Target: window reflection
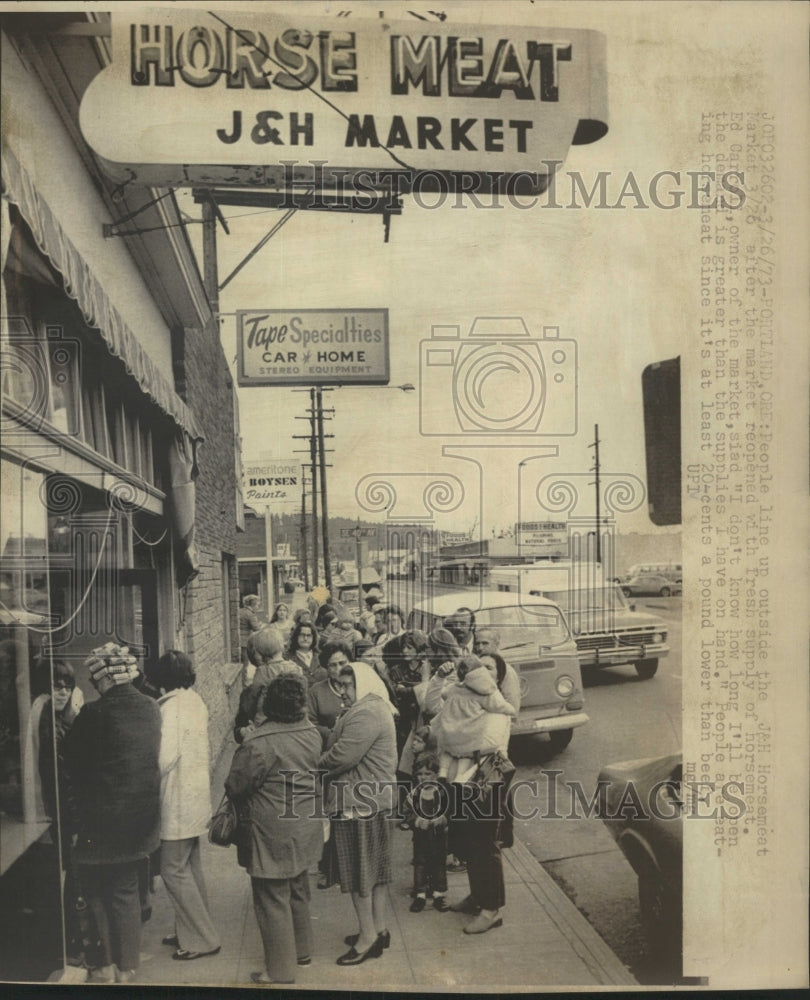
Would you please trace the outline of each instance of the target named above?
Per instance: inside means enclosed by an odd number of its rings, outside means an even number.
[[[23,779],[26,734],[29,727],[32,698],[31,689],[32,665],[50,624],[48,592],[47,517],[41,498],[43,474],[3,459],[0,468],[3,484],[0,518],[0,875],[47,828],[37,810],[32,789]]]

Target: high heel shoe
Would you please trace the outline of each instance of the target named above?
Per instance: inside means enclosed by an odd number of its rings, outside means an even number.
[[[336,960],[336,964],[343,966],[356,965],[363,963],[367,958],[380,958],[383,952],[383,944],[380,936],[378,936],[370,947],[363,952],[358,952],[354,946]]]
[[[385,930],[379,933],[378,938],[382,940],[382,945],[383,949],[389,948],[391,938],[389,930]],[[354,947],[359,939],[359,934],[353,934],[345,937],[344,940],[345,944]]]

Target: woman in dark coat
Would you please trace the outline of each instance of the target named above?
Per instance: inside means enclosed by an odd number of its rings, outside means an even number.
[[[237,750],[225,786],[246,826],[246,867],[251,879],[255,914],[264,946],[265,969],[251,974],[252,983],[294,983],[297,965],[309,965],[313,939],[310,921],[308,869],[320,858],[323,841],[323,823],[316,808],[316,778],[322,738],[306,716],[306,685],[302,677],[284,673],[273,679],[266,690],[263,707],[264,721],[245,736],[242,746]]]
[[[103,961],[90,974],[90,982],[130,982],[139,964],[141,929],[141,910],[139,890],[139,867],[160,845],[160,785],[159,754],[161,735],[161,714],[156,702],[137,691],[131,682],[139,676],[135,659],[125,648],[110,644],[95,651],[86,663],[100,698],[85,704],[63,741],[64,759],[74,796],[78,834],[74,853],[82,890],[94,914],[104,951]]]

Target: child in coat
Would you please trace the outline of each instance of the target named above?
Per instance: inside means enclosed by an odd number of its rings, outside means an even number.
[[[447,888],[446,861],[448,823],[446,813],[448,801],[437,779],[438,762],[435,756],[425,753],[416,759],[414,766],[415,783],[406,800],[413,832],[414,899],[410,907],[411,912],[420,913],[426,906],[428,894],[432,895],[433,907],[441,913],[450,909],[445,899]]]
[[[504,747],[508,742],[511,720],[516,714],[514,707],[506,700],[497,687],[496,679],[487,667],[474,655],[463,657],[456,669],[457,681],[447,688],[441,710],[431,724],[431,735],[435,737],[439,751],[439,778],[447,778],[454,763],[453,780],[462,781],[476,769],[478,756]]]

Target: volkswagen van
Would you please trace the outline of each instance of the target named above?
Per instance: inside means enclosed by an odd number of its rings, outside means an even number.
[[[554,752],[564,749],[570,741],[574,730],[590,720],[585,712],[579,655],[564,615],[555,603],[542,597],[528,597],[521,599],[520,595],[486,590],[456,592],[432,598],[415,606],[408,619],[408,627],[429,633],[462,606],[470,608],[475,614],[475,628],[491,627],[497,630],[500,636],[499,652],[520,676],[521,704],[518,718],[513,722],[512,739],[539,734]]]

